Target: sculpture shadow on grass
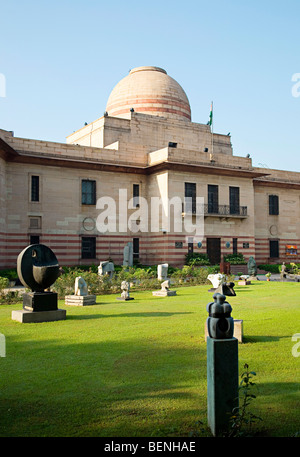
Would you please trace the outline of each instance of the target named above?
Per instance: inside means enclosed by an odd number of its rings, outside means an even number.
[[[146,312],[142,313],[131,313],[109,314],[108,315],[102,314],[95,314],[87,315],[89,314],[81,315],[68,315],[67,319],[70,320],[92,319],[96,319],[122,317],[134,317],[132,318],[141,317],[169,317],[174,315],[189,314],[193,314],[190,312],[173,312],[175,313],[169,312]]]
[[[275,342],[280,340],[281,339],[286,338],[290,338],[290,335],[286,336],[272,336],[256,335],[253,335],[249,336],[243,336],[243,343],[254,343],[271,342]]]

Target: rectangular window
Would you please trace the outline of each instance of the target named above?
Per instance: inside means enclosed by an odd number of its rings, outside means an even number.
[[[218,196],[218,185],[208,185],[208,213],[213,213],[218,214],[219,201]]]
[[[279,215],[279,199],[277,195],[269,195],[269,215]]]
[[[239,214],[240,212],[240,191],[239,187],[229,187],[229,200],[230,210],[230,214]]]
[[[139,257],[139,238],[133,238],[133,259],[138,259]]]
[[[82,259],[95,259],[96,257],[96,237],[82,237],[81,255]]]
[[[32,174],[31,179],[31,201],[34,202],[39,202],[39,176],[33,176]]]
[[[279,256],[279,241],[277,240],[271,240],[269,241],[270,253],[270,258],[278,258]]]
[[[96,181],[92,180],[82,180],[82,205],[95,205],[96,203]]]
[[[41,238],[37,235],[31,235],[30,238],[30,245],[37,244],[39,244],[39,239]]]
[[[194,215],[196,212],[196,183],[185,183],[185,211],[190,213],[191,211]]]
[[[139,185],[137,184],[133,184],[133,205],[135,208],[139,207],[139,198],[140,192]]]
[[[30,217],[29,218],[29,229],[40,229],[41,227],[41,217],[39,216],[32,216]]]
[[[233,254],[236,255],[237,253],[237,238],[233,238]]]

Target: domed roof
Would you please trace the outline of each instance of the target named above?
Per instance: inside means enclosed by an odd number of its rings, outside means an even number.
[[[107,103],[106,110],[109,116],[124,117],[129,117],[132,108],[137,112],[180,120],[191,121],[191,111],[189,101],[183,89],[174,79],[167,75],[166,71],[160,68],[151,66],[141,66],[130,71],[129,75],[124,78],[115,86],[110,95]]]

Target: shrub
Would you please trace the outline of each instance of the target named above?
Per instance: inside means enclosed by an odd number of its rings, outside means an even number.
[[[210,262],[208,258],[207,254],[195,253],[187,253],[185,257],[185,261],[186,265],[198,265],[196,266],[205,265],[210,265]]]
[[[3,290],[7,288],[9,285],[9,279],[6,277],[0,277],[0,292],[1,296],[3,294]]]
[[[18,278],[17,270],[15,269],[5,269],[0,271],[0,276],[4,278],[8,278],[11,281],[17,280]]]
[[[210,274],[208,268],[204,267],[195,267],[191,265],[184,265],[182,269],[177,269],[173,274],[169,275],[172,280],[172,284],[176,286],[180,284],[185,283],[192,285],[208,284],[209,282],[207,279],[208,274]]]
[[[275,264],[262,264],[258,266],[259,269],[270,272],[274,274],[278,274],[281,270],[281,265]]]
[[[224,262],[228,262],[233,265],[240,265],[248,263],[246,262],[244,257],[242,253],[238,253],[236,254],[229,254],[225,256],[224,257]]]
[[[0,304],[12,304],[20,302],[22,299],[21,295],[16,291],[10,291],[4,292],[4,288],[5,289],[9,287],[9,279],[6,277],[0,277]]]

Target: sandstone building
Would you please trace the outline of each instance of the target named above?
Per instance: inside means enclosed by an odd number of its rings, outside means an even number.
[[[224,255],[239,252],[247,259],[252,255],[260,263],[300,261],[300,173],[252,167],[251,157],[234,156],[230,136],[213,133],[209,125],[192,122],[189,100],[181,86],[162,69],[155,67],[137,67],[118,83],[111,93],[103,116],[68,136],[66,144],[15,137],[12,132],[0,130],[0,268],[15,267],[18,253],[29,244],[39,242],[47,245],[54,251],[61,265],[99,264],[101,260],[112,258],[115,263],[122,263],[124,245],[129,241],[133,241],[134,257],[146,265],[167,262],[171,265],[183,265],[187,251],[207,253],[213,264],[220,262]],[[201,242],[189,232],[175,230],[168,202],[176,197],[184,201],[187,196],[193,204],[181,208],[180,215],[182,222],[189,216],[193,224],[197,222],[196,196],[203,198],[203,236]],[[106,196],[116,202],[116,230],[112,232],[98,231],[97,221],[100,211],[97,201]],[[150,229],[152,213],[149,204],[148,213],[148,230],[140,230],[138,213],[142,199],[150,203],[151,197],[161,198],[162,215],[155,230]],[[120,190],[126,191],[128,208],[128,225],[120,227],[120,209],[127,205],[120,201]]]

